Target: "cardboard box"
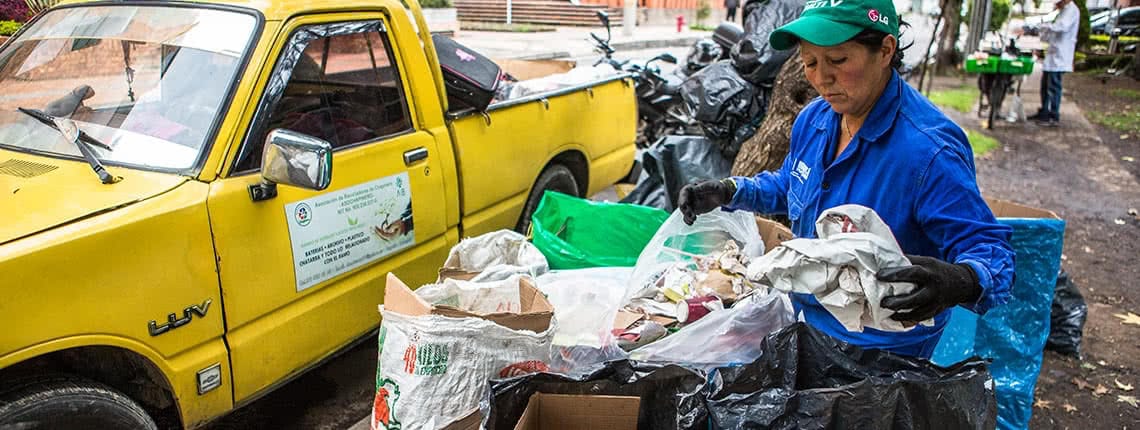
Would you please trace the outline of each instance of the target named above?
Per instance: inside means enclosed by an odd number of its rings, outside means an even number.
[[[1004,200],[987,198],[986,201],[995,217],[1002,218],[1031,218],[1060,219],[1060,217],[1053,211],[1026,206]]]
[[[790,229],[782,224],[756,215],[756,220],[765,248],[765,253],[775,248],[785,241],[793,239],[794,235]]]
[[[607,430],[632,430],[637,429],[640,402],[640,398],[628,396],[574,395],[535,393],[529,400],[528,404],[514,430],[551,430],[574,429]]]
[[[553,307],[527,276],[519,278],[520,305],[521,311],[517,313],[500,313],[480,314],[444,305],[431,305],[418,296],[394,274],[388,273],[383,306],[386,310],[409,316],[422,316],[431,314],[462,318],[467,317],[482,318],[514,330],[529,330],[539,334],[546,331],[550,326],[554,314]]]
[[[568,60],[528,60],[506,59],[497,59],[493,61],[499,65],[502,70],[521,81],[534,79],[556,74],[567,72],[575,67],[575,62]]]

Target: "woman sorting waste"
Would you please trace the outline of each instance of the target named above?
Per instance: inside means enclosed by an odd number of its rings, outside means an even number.
[[[797,238],[816,238],[815,221],[822,211],[844,204],[857,204],[873,209],[888,225],[913,266],[879,270],[879,281],[913,283],[916,287],[908,293],[882,298],[880,305],[895,312],[890,318],[907,323],[934,319],[934,326],[918,325],[904,332],[887,332],[865,327],[862,332],[847,331],[811,294],[792,294],[793,305],[808,323],[838,339],[867,348],[882,349],[909,356],[930,358],[950,315],[948,309],[960,304],[980,314],[1009,300],[1015,257],[1009,243],[1012,228],[998,223],[977,188],[972,152],[964,132],[895,72],[903,62],[898,39],[900,21],[891,0],[809,0],[799,18],[770,33],[769,42],[775,50],[798,48],[806,78],[821,96],[802,109],[793,126],[789,152],[780,169],[750,177],[735,177],[686,185],[680,192],[679,207],[689,225],[700,215],[718,208],[787,215]]]

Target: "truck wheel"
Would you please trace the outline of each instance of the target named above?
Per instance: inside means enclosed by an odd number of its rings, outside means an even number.
[[[157,430],[155,422],[139,405],[118,391],[99,383],[72,376],[56,375],[18,379],[0,388],[0,428],[68,429]]]
[[[541,173],[531,191],[515,229],[518,233],[527,234],[531,223],[531,216],[540,202],[545,191],[551,190],[574,196],[579,196],[579,187],[570,169],[560,164],[556,164],[548,167]]]

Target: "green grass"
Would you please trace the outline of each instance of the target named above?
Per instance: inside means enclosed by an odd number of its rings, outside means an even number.
[[[972,86],[963,86],[956,89],[932,91],[929,97],[932,102],[939,106],[956,110],[965,113],[973,111],[976,105],[978,99],[979,93],[977,88]]]
[[[973,151],[975,157],[979,157],[992,150],[1000,146],[1000,142],[996,139],[971,129],[965,129],[966,134]]]
[[[1096,111],[1087,111],[1088,118],[1096,123],[1113,129],[1123,133],[1140,133],[1140,111],[1126,110],[1121,112],[1107,113]]]
[[[693,24],[689,26],[690,31],[691,30],[700,31],[712,31],[717,27],[709,25],[705,24]]]
[[[1122,88],[1120,89],[1115,89],[1111,92],[1113,96],[1124,98],[1129,98],[1133,99],[1140,100],[1140,91],[1136,90],[1126,89]]]

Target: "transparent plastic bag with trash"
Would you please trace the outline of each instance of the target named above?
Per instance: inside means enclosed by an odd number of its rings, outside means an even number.
[[[770,290],[763,293],[756,293],[738,302],[731,308],[713,312],[670,336],[630,352],[630,360],[657,363],[676,363],[708,372],[717,367],[750,363],[760,356],[761,339],[795,322],[792,305],[786,293]]]
[[[616,314],[623,303],[624,288],[633,268],[629,267],[604,267],[596,268],[551,271],[535,279],[537,286],[545,295],[554,308],[555,317],[559,322],[553,337],[553,347],[550,371],[568,375],[577,375],[587,373],[593,368],[607,361],[626,358],[627,354],[617,344],[612,330]]]
[[[626,302],[649,313],[676,318],[676,305],[658,300],[665,296],[676,302],[681,296],[706,295],[712,292],[686,290],[684,285],[695,284],[696,278],[686,283],[686,272],[698,271],[715,265],[717,269],[711,272],[739,274],[724,287],[733,291],[721,291],[724,295],[742,296],[748,293],[748,286],[740,284],[746,269],[740,262],[762,255],[764,247],[754,215],[747,212],[727,212],[719,209],[697,217],[693,225],[686,225],[679,210],[673,212],[652,238],[640,254],[626,290]],[[668,294],[663,289],[681,289]]]

